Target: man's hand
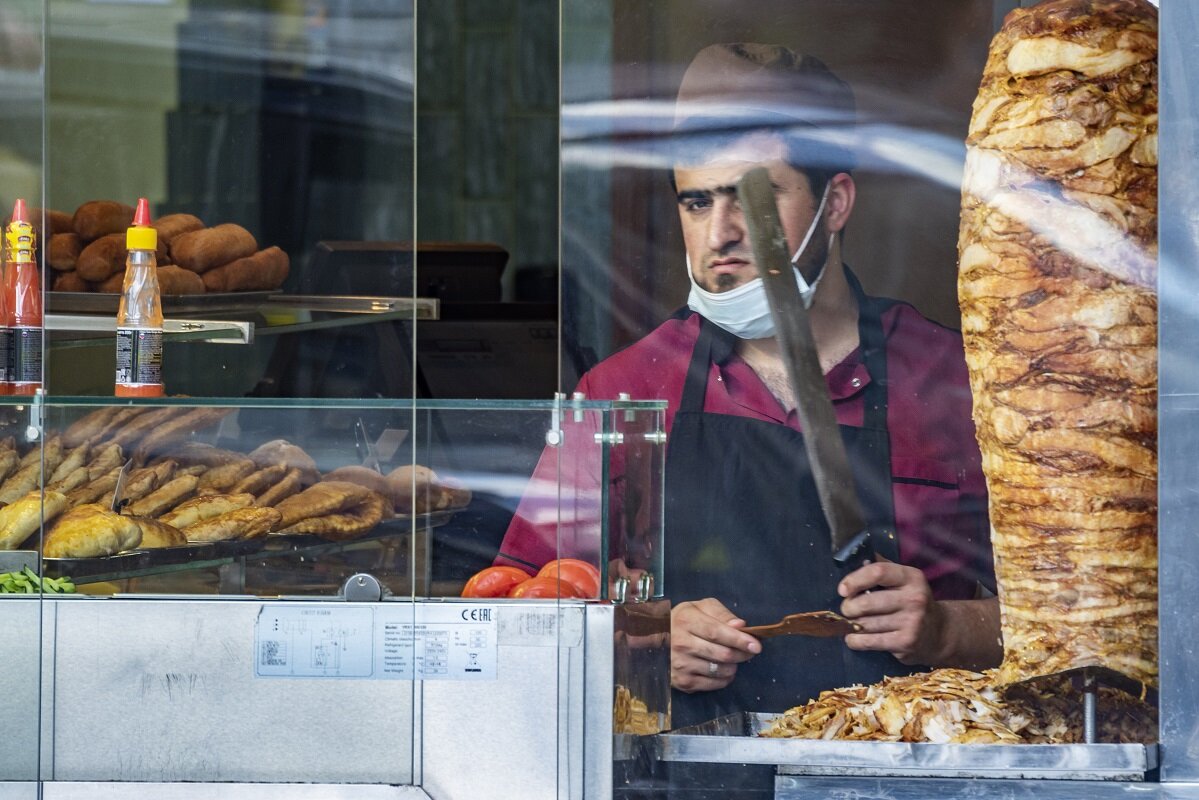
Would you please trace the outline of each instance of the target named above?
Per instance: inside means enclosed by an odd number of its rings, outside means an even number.
[[[936,601],[921,570],[883,560],[863,567],[846,576],[838,586],[838,593],[845,598],[841,607],[842,614],[862,626],[862,632],[846,635],[845,642],[852,650],[888,651],[904,664],[918,664],[932,667],[951,666],[972,669],[994,666],[1002,657],[997,600]]]
[[[735,676],[738,664],[748,660],[761,651],[761,645],[757,639],[738,630],[746,624],[713,597],[698,601],[681,603],[673,608],[671,614],[671,678],[673,687],[686,692],[711,691],[723,688],[730,684]]]
[[[920,569],[884,561],[868,564],[846,576],[838,586],[838,593],[845,598],[841,607],[842,614],[862,626],[862,632],[846,635],[846,645],[855,650],[890,651],[902,664],[938,664],[942,655],[944,615]]]

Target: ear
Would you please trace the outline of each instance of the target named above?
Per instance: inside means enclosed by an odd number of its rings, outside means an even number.
[[[852,212],[856,197],[856,186],[852,177],[847,173],[838,173],[829,180],[829,195],[827,203],[827,229],[833,233],[841,231],[847,223]]]

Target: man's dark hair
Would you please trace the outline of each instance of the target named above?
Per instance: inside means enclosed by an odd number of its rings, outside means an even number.
[[[833,174],[852,171],[855,162],[852,143],[856,106],[852,89],[816,57],[799,54],[783,46],[751,43],[733,43],[707,46],[696,55],[684,74],[676,99],[673,149],[676,163],[698,162],[751,132],[771,132],[780,135],[786,144],[788,164],[806,175],[814,193],[820,194]]]

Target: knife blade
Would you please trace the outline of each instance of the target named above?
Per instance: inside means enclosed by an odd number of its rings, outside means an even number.
[[[768,171],[760,167],[746,172],[737,183],[736,189],[745,220],[755,263],[764,285],[785,367],[797,405],[797,410],[820,504],[829,525],[831,548],[835,562],[848,570],[873,557],[870,536],[856,491],[852,473],[819,360],[808,314],[797,286]]]
[[[118,475],[113,491],[111,507],[111,511],[119,513],[126,501],[121,500],[123,493],[132,464],[132,459],[128,459],[122,467]]]

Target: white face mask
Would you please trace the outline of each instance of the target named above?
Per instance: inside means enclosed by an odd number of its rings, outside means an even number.
[[[764,285],[759,277],[726,292],[714,293],[702,288],[695,282],[688,254],[687,259],[687,273],[691,286],[687,306],[723,329],[743,339],[755,339],[773,337],[775,332]],[[818,209],[803,239],[791,260],[796,280],[805,308],[811,307],[816,289],[824,273],[825,265],[820,265],[820,271],[810,286],[795,265],[805,251],[820,219],[828,197],[830,185],[826,184]],[[830,252],[835,233],[831,233],[828,242]]]

